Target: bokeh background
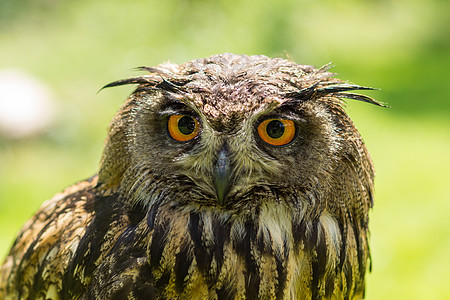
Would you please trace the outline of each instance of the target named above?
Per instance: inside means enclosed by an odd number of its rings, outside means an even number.
[[[42,202],[72,183],[90,176],[96,172],[109,122],[133,87],[125,87],[110,89],[97,93],[102,86],[112,81],[139,74],[132,68],[143,65],[155,65],[168,60],[178,63],[204,56],[226,52],[288,57],[299,63],[319,66],[332,62],[339,77],[359,84],[381,88],[368,94],[392,106],[388,109],[348,100],[348,111],[365,139],[377,169],[375,206],[371,213],[371,243],[373,270],[367,277],[367,299],[450,299],[450,95],[449,66],[450,41],[449,0],[351,0],[343,1],[281,0],[249,1],[227,0],[218,1],[186,0],[173,1],[59,0],[0,0],[0,261],[4,258],[20,227],[38,208]]]

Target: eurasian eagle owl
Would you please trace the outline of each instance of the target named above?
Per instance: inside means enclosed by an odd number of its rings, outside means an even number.
[[[360,298],[364,296],[364,278],[370,259],[368,240],[368,212],[373,204],[373,165],[361,137],[342,107],[343,97],[383,105],[369,97],[348,91],[371,89],[334,79],[326,66],[318,69],[278,58],[224,54],[191,61],[180,65],[168,63],[155,67],[141,67],[148,75],[113,82],[105,87],[138,84],[111,123],[98,174],[69,188],[43,204],[40,210],[23,228],[0,270],[0,299],[285,299]]]

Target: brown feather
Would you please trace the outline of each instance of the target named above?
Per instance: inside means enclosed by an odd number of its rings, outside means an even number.
[[[355,99],[383,106],[371,97],[346,92],[371,89],[334,79],[326,66],[318,69],[284,60],[265,57],[224,54],[188,62],[182,65],[164,64],[157,67],[140,67],[150,75],[112,82],[104,87],[134,84],[138,86],[111,123],[98,175],[72,186],[45,203],[33,218],[25,224],[0,270],[0,299],[7,299],[343,299],[363,298],[365,275],[370,258],[368,236],[369,210],[373,205],[373,164],[361,137],[343,108],[341,98]],[[265,119],[288,119],[294,121],[296,133],[291,142],[283,146],[271,146],[258,135],[258,125]],[[185,142],[177,142],[167,134],[168,118],[173,115],[184,115],[195,119],[201,128],[197,137]],[[216,190],[219,155],[229,155],[225,162],[230,164],[226,196],[221,201]]]

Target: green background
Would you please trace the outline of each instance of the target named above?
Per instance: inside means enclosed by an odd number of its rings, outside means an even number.
[[[132,88],[128,87],[109,89],[96,94],[100,87],[112,81],[138,74],[132,67],[158,64],[168,60],[176,63],[224,52],[288,57],[299,63],[319,66],[332,62],[339,78],[382,89],[368,94],[390,105],[390,110],[349,100],[348,111],[366,141],[377,169],[375,206],[371,213],[371,243],[373,270],[367,277],[367,299],[450,299],[450,104],[449,59],[450,41],[449,0],[304,1],[240,1],[234,0],[212,1],[193,0],[189,1],[39,0],[0,0],[0,69],[15,67],[24,69],[47,83],[58,101],[58,119],[44,135],[20,140],[0,139],[0,260],[4,257],[20,227],[38,208],[42,202],[72,183],[90,176],[96,172],[109,122]]]

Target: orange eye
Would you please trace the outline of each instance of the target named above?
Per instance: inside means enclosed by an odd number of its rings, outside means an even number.
[[[257,129],[259,135],[265,142],[274,146],[283,146],[289,143],[294,139],[295,135],[295,125],[292,120],[282,119],[267,119],[260,123]]]
[[[170,135],[174,140],[182,142],[190,140],[197,136],[200,130],[200,126],[197,120],[191,116],[185,115],[170,115],[168,122],[168,130]]]

